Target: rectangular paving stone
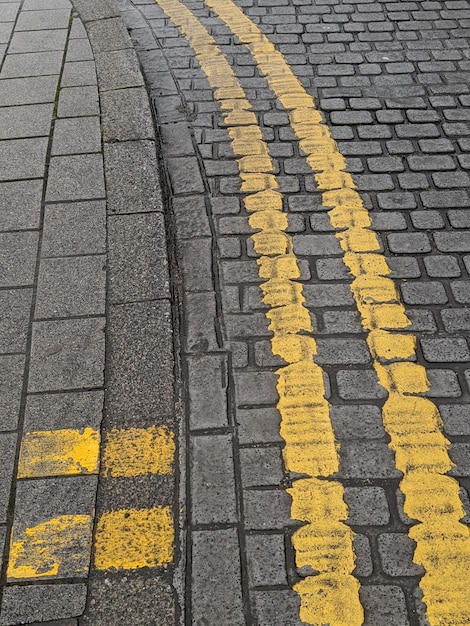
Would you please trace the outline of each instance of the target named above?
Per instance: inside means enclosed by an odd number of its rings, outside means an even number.
[[[259,486],[277,486],[281,484],[284,475],[281,451],[278,445],[273,447],[253,448],[241,448],[239,451],[241,470],[242,484],[244,488]]]
[[[46,196],[46,201],[61,201],[105,198],[106,193],[104,180],[103,159],[101,154],[85,154],[79,155],[55,157],[51,158]]]
[[[154,213],[141,215],[126,215],[110,216],[108,222],[109,296],[112,302],[119,303],[164,298],[168,298],[170,294],[165,229],[163,218],[161,214]]]
[[[103,52],[97,53],[95,57],[97,74],[100,80],[100,89],[104,91],[144,86],[144,83],[135,51],[130,49]]]
[[[340,405],[332,406],[330,410],[330,416],[336,437],[341,440],[368,439],[380,439],[385,436],[381,413],[379,407],[373,405],[361,404],[359,405]]]
[[[2,611],[0,619],[0,626],[14,626],[27,620],[35,620],[41,622],[48,620],[67,618],[81,615],[85,608],[87,588],[85,584],[68,584],[42,585],[14,586],[5,589],[2,602]]]
[[[9,54],[32,53],[37,53],[55,50],[64,51],[67,35],[67,29],[60,30],[23,31],[14,33],[9,46]]]
[[[99,5],[93,0],[78,0],[76,4],[77,9],[80,14],[82,20],[86,22],[97,20],[101,20],[106,18],[117,17],[119,14],[118,10],[114,3],[107,0],[99,3]]]
[[[362,479],[371,478],[395,478],[400,476],[400,472],[395,469],[394,457],[392,452],[386,443],[374,441],[368,441],[366,442],[343,442],[341,446],[340,457],[340,476],[346,478],[358,478]]]
[[[466,404],[460,405],[441,405],[439,408],[444,424],[444,430],[448,435],[466,436],[470,435],[470,405]]]
[[[121,18],[116,17],[105,20],[99,20],[93,21],[88,24],[88,34],[95,53],[117,50],[131,47],[132,45],[128,32]]]
[[[62,9],[69,9],[71,4],[69,0],[26,0],[22,6],[23,10],[39,10]]]
[[[32,289],[13,289],[11,290],[0,290],[0,350],[3,352],[21,352],[25,350],[28,330],[32,297]]]
[[[168,417],[174,414],[173,385],[173,353],[170,306],[168,302],[160,300],[153,302],[145,302],[111,306],[109,314],[107,366],[108,370],[107,423],[111,427],[127,423],[131,415],[133,426],[148,426],[161,422],[163,417],[168,424]]]
[[[291,498],[283,489],[271,489],[269,490],[243,490],[243,496],[245,519],[245,528],[252,530],[280,530],[293,523],[290,518],[290,512]]]
[[[0,230],[6,231],[13,230],[34,229],[39,228],[42,196],[43,180],[25,180],[23,181],[4,182],[0,184]]]
[[[72,428],[78,430],[88,427],[98,430],[100,426],[102,418],[104,395],[102,391],[89,391],[85,392],[61,393],[29,395],[26,400],[26,404],[23,428],[24,432],[31,432],[45,430],[56,430]]]
[[[71,39],[67,46],[66,62],[85,61],[89,61],[94,59],[93,52],[90,45],[89,41],[86,39]]]
[[[42,257],[67,256],[106,253],[106,201],[90,201],[88,202],[77,202],[66,204],[47,205],[45,211],[41,251]]]
[[[100,387],[103,383],[104,355],[104,317],[94,319],[79,319],[37,322],[33,324],[33,333],[29,385],[29,392],[75,389],[85,387]]]
[[[62,51],[49,51],[45,52],[41,52],[14,54],[8,54],[2,68],[2,78],[12,78],[34,76],[59,75],[61,70],[63,53]]]
[[[53,103],[48,104],[42,104],[25,106],[5,107],[0,108],[0,139],[6,139],[41,136],[48,136],[50,132],[53,108]]]
[[[236,418],[238,425],[238,434],[240,444],[267,443],[283,442],[280,436],[280,423],[281,419],[278,410],[275,408],[266,407],[265,408],[238,409],[236,413]]]
[[[192,240],[187,240],[181,243],[178,250],[182,272],[184,288],[186,292],[200,292],[213,290],[212,249],[212,240],[208,237],[203,238],[196,238]]]
[[[0,154],[0,180],[14,180],[34,178],[38,178],[44,176],[45,163],[48,140],[47,138],[34,138],[32,139],[11,139],[2,142],[2,150]]]
[[[183,348],[184,352],[198,351],[202,348],[209,351],[214,350],[218,350],[219,346],[216,329],[217,324],[216,301],[214,291],[207,291],[199,293],[188,293],[185,297],[185,304],[186,314],[183,323],[183,330],[182,334]]]
[[[176,195],[180,194],[195,193],[204,193],[204,186],[196,157],[169,157],[167,160],[167,166],[173,191]]]
[[[207,237],[211,236],[211,232],[205,204],[205,198],[201,195],[194,195],[196,196],[178,197],[172,199],[172,205],[177,227],[178,235],[179,239],[190,239],[196,236]]]
[[[14,24],[14,22],[0,22],[0,44],[5,44],[6,46],[10,40],[11,34],[13,30]]]
[[[20,7],[20,3],[16,2],[5,2],[2,3],[0,19],[4,22],[14,22],[16,18],[18,11]]]
[[[209,615],[215,624],[224,624],[224,626],[239,626],[245,623],[242,600],[240,561],[238,540],[236,528],[210,531],[198,531],[192,533],[191,609],[192,619],[195,624],[202,624]],[[207,593],[208,588],[211,592]]]
[[[228,400],[227,396],[228,380],[228,363],[226,355],[197,355],[187,357],[189,398],[189,422],[191,430],[222,427],[228,426]]]
[[[397,586],[387,585],[388,586],[376,585],[364,586],[360,589],[360,597],[367,616],[363,626],[383,626],[385,623],[388,626],[409,626],[405,596],[401,588]]]
[[[13,475],[17,441],[17,435],[14,433],[0,433],[0,450],[2,461],[0,468],[0,523],[5,523],[7,516],[7,510],[9,503],[10,492]]]
[[[33,284],[34,278],[38,246],[38,233],[29,231],[28,232],[8,233],[0,233],[0,287],[14,287]]]
[[[99,115],[100,111],[99,106],[97,86],[93,85],[87,86],[60,88],[57,117],[71,117],[93,115]]]
[[[192,501],[191,518],[193,524],[198,524],[233,523],[237,521],[237,509],[235,491],[235,482],[231,435],[192,436],[190,443],[191,497]]]
[[[79,61],[75,62],[65,62],[61,80],[61,87],[72,87],[92,85],[96,85],[97,83],[95,65],[94,61]]]
[[[101,136],[100,121],[99,117],[78,117],[80,118],[61,119],[57,119],[55,123],[51,155],[62,155],[83,153],[98,152],[101,150]]]
[[[47,318],[66,317],[86,315],[105,315],[106,255],[94,255],[92,256],[85,256],[49,259],[43,259],[40,264],[35,312],[35,318]]]
[[[284,539],[284,535],[276,534],[270,535],[248,535],[246,538],[246,543],[248,567],[248,579],[250,587],[263,586],[287,585],[286,562]]]
[[[147,91],[143,86],[138,88],[121,89],[104,92],[101,97],[103,132],[103,138],[105,142],[137,140],[142,139],[153,140],[155,136]]]
[[[108,198],[108,205],[110,213],[135,213],[157,211],[163,211],[160,185],[158,177],[158,169],[154,142],[148,141],[134,141],[105,144],[104,152]]]
[[[18,18],[15,31],[26,31],[50,29],[62,29],[67,28],[70,16],[70,9],[57,9],[55,10],[46,10],[22,11]]]
[[[256,591],[252,593],[254,608],[254,613],[257,626],[304,626],[304,622],[300,621],[299,615],[300,607],[300,597],[294,590],[283,590],[277,589],[270,591]]]
[[[251,372],[238,372],[234,374],[236,390],[236,402],[238,407],[262,405],[265,404],[276,404],[278,401],[278,396],[276,388],[277,377],[273,371],[255,371]]]
[[[376,526],[389,524],[390,518],[390,513],[385,491],[380,487],[345,487],[344,498],[349,510],[348,523],[355,525],[372,525]]]
[[[58,83],[58,76],[54,75],[52,76],[19,78],[15,78],[0,80],[0,106],[9,106],[39,103],[54,102]]]

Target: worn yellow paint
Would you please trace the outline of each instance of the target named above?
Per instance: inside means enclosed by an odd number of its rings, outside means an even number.
[[[148,474],[170,474],[173,466],[175,451],[174,433],[164,426],[154,426],[147,428],[112,429],[105,434],[102,458],[102,472],[103,476],[117,477],[136,476]]]
[[[376,234],[370,227],[370,217],[349,173],[345,172],[346,163],[315,106],[313,98],[307,94],[280,53],[254,23],[230,0],[205,0],[207,6],[214,10],[253,55],[269,86],[289,113],[290,122],[313,173],[325,206],[331,207],[329,215],[344,253],[344,261],[353,276],[351,288],[365,328],[369,332],[368,343],[379,381],[389,394],[383,408],[383,421],[391,440],[390,447],[395,451],[396,467],[405,474],[400,486],[405,498],[405,512],[420,523],[411,529],[409,535],[418,543],[413,559],[426,569],[421,584],[430,626],[464,626],[470,624],[470,595],[464,581],[470,567],[470,529],[460,521],[464,515],[457,481],[445,474],[454,466],[448,454],[448,442],[442,432],[438,409],[431,400],[419,396],[430,389],[424,368],[413,362],[416,358],[415,338],[409,333],[394,333],[390,331],[406,329],[410,324],[394,283],[389,277],[390,271]],[[314,614],[304,609],[301,618],[311,623]],[[306,588],[308,584],[302,583],[296,587]]]
[[[155,508],[139,510],[135,509],[123,509],[105,513],[98,519],[95,534],[95,550],[94,563],[96,568],[100,570],[120,569],[127,570],[165,566],[173,560],[174,538],[174,525],[170,507],[155,507]]]
[[[301,276],[291,239],[286,232],[288,224],[287,215],[281,212],[283,204],[277,180],[273,174],[274,166],[250,105],[236,76],[212,38],[188,9],[177,0],[156,0],[159,5],[179,28],[195,50],[198,61],[219,101],[234,151],[239,157],[238,162],[246,210],[251,213],[248,224],[258,232],[253,235],[254,248],[259,255],[259,276],[267,281],[261,286],[265,302],[270,307],[267,315],[273,335],[272,344],[273,353],[281,355],[288,365],[277,370],[279,401],[278,406],[281,416],[281,434],[285,441],[284,462],[288,471],[310,476],[309,480],[296,481],[291,489],[293,518],[305,521],[305,526],[294,534],[298,566],[307,565],[320,574],[308,577],[296,587],[301,599],[301,619],[311,624],[338,626],[360,626],[363,621],[363,611],[359,598],[359,582],[352,575],[355,565],[352,530],[343,522],[347,517],[347,508],[344,502],[342,485],[330,477],[339,470],[338,452],[329,415],[322,370],[314,361],[316,346],[313,337],[304,334],[312,332],[312,322],[302,294],[302,285],[294,280]],[[305,501],[325,501],[325,489],[327,493],[329,516],[324,518],[325,508],[304,506]],[[341,549],[335,548],[341,536]]]
[[[8,581],[33,578],[83,576],[88,573],[91,546],[92,524],[92,517],[88,515],[63,515],[19,532],[14,525],[11,541],[7,577]]]
[[[97,474],[99,464],[99,443],[100,439],[99,432],[88,427],[82,430],[66,429],[61,430],[28,432],[24,435],[21,444],[18,469],[18,478],[27,478],[87,474]]]

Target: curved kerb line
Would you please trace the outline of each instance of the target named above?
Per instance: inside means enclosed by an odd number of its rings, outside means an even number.
[[[405,497],[404,513],[419,523],[410,529],[409,536],[417,543],[413,560],[424,567],[425,573],[420,584],[427,609],[427,618],[432,626],[468,626],[470,622],[470,595],[466,581],[470,564],[470,529],[460,521],[465,514],[459,495],[459,483],[445,474],[454,466],[448,454],[449,443],[442,432],[442,422],[438,409],[432,401],[420,396],[430,388],[425,368],[416,363],[416,337],[410,333],[397,332],[410,326],[396,286],[389,277],[390,271],[376,234],[371,228],[371,220],[350,174],[346,172],[346,162],[315,106],[313,98],[306,92],[281,54],[253,22],[230,0],[205,0],[206,5],[211,8],[250,51],[269,86],[289,114],[290,124],[313,172],[325,206],[332,207],[328,214],[344,253],[343,259],[354,278],[351,289],[368,335],[367,340],[379,381],[389,394],[383,408],[383,422],[391,440],[390,445],[395,454],[396,467],[405,475],[399,486]]]
[[[197,59],[220,105],[235,154],[241,156],[238,161],[245,207],[250,214],[249,225],[257,232],[251,236],[258,255],[259,277],[267,280],[261,286],[264,296],[262,301],[270,307],[267,315],[273,335],[271,342],[273,353],[282,357],[288,365],[277,370],[281,434],[285,442],[283,453],[287,471],[309,477],[295,481],[289,492],[292,497],[291,517],[307,523],[294,533],[293,540],[298,568],[308,566],[319,573],[315,576],[308,576],[294,587],[301,599],[300,619],[309,624],[339,626],[361,626],[364,617],[359,597],[359,582],[352,574],[355,567],[352,530],[343,523],[349,514],[343,497],[344,489],[338,481],[326,480],[339,470],[339,457],[329,414],[329,405],[326,399],[322,369],[314,362],[316,343],[311,335],[312,323],[298,279],[300,274],[291,239],[287,233],[288,217],[282,210],[282,195],[275,177],[273,163],[250,103],[238,79],[214,40],[191,12],[177,0],[155,0],[181,31],[195,51]]]

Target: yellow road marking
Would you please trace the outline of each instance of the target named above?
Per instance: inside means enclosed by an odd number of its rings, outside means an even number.
[[[417,543],[414,560],[426,569],[421,583],[430,626],[464,626],[470,624],[470,595],[464,581],[470,565],[470,529],[459,521],[465,514],[460,500],[458,482],[445,474],[454,466],[447,452],[449,443],[442,433],[440,414],[431,400],[416,396],[430,389],[424,367],[412,362],[416,358],[415,337],[410,334],[389,332],[407,328],[410,324],[393,280],[389,279],[390,270],[385,258],[379,252],[380,244],[376,233],[370,229],[370,217],[350,175],[345,171],[346,163],[314,105],[314,100],[303,88],[282,56],[249,18],[230,0],[205,0],[206,4],[217,13],[235,35],[248,47],[272,90],[289,113],[290,123],[313,171],[317,185],[323,192],[323,205],[333,207],[329,212],[331,223],[338,231],[337,236],[344,251],[344,261],[354,278],[351,286],[365,329],[369,331],[368,343],[380,383],[390,394],[383,408],[384,425],[391,439],[390,447],[394,450],[397,468],[405,474],[400,486],[405,498],[405,513],[421,523],[411,529],[409,534]]]
[[[88,574],[91,545],[92,523],[92,517],[88,515],[64,515],[25,529],[19,537],[14,527],[11,541],[7,577],[9,581],[13,580],[63,576],[67,577],[76,576],[83,576]]]
[[[114,429],[105,434],[102,461],[102,476],[118,477],[135,476],[149,474],[171,474],[175,452],[174,434],[165,427],[152,426],[146,429],[140,428]]]
[[[347,518],[347,508],[344,502],[342,485],[335,481],[324,481],[339,470],[339,460],[325,395],[322,369],[314,362],[316,347],[314,339],[304,333],[312,333],[312,324],[300,283],[294,281],[300,277],[298,264],[292,249],[292,242],[286,231],[288,223],[286,214],[282,213],[282,195],[277,191],[279,186],[273,174],[274,168],[255,115],[236,76],[212,38],[189,10],[177,0],[156,0],[160,6],[189,41],[221,107],[235,153],[241,156],[238,162],[243,191],[249,194],[244,200],[246,209],[250,212],[249,224],[257,233],[252,236],[256,252],[262,256],[258,259],[260,277],[267,280],[261,286],[265,303],[271,307],[267,314],[273,334],[272,350],[289,364],[278,370],[279,409],[281,416],[281,434],[285,441],[284,458],[286,470],[306,475],[310,478],[297,481],[289,491],[292,497],[292,516],[307,523],[293,536],[298,566],[309,565],[320,573],[316,576],[309,576],[295,587],[302,599],[301,619],[312,624],[330,624],[334,626],[360,626],[363,622],[363,610],[359,600],[359,583],[352,575],[355,565],[352,530],[342,522]]]
[[[134,509],[124,509],[105,513],[98,519],[95,535],[95,554],[94,563],[96,568],[100,570],[118,569],[133,570],[148,567],[166,566],[173,560],[174,532],[174,525],[170,507],[156,507],[151,509],[138,510]]]
[[[99,458],[99,443],[100,437],[99,432],[87,427],[82,430],[69,429],[50,431],[39,431],[25,433],[21,443],[18,471],[18,478],[26,478],[88,474],[98,474]]]

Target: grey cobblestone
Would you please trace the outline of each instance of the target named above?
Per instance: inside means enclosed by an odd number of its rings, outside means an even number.
[[[248,580],[251,587],[264,586],[287,585],[287,578],[285,564],[285,558],[284,535],[257,535],[255,534],[246,536],[248,571]]]
[[[228,364],[226,358],[220,355],[202,355],[200,356],[187,357],[188,369],[189,401],[189,421],[191,430],[202,429],[228,426],[227,403],[227,388]]]
[[[430,384],[430,388],[425,395],[429,397],[453,398],[460,397],[462,393],[457,375],[453,370],[447,369],[427,369],[427,376]]]
[[[378,536],[378,547],[383,571],[390,576],[414,576],[423,574],[424,570],[421,566],[417,565],[412,562],[413,555],[416,545],[410,538],[405,535],[397,533],[385,533]]]
[[[367,616],[363,626],[383,626],[385,623],[388,626],[409,626],[405,597],[401,588],[397,586],[391,586],[374,585],[361,587],[360,596]]]
[[[440,304],[444,304],[448,302],[448,298],[443,284],[439,282],[430,281],[428,282],[413,282],[403,283],[401,286],[401,290],[404,302],[411,305]]]
[[[376,399],[385,397],[386,393],[384,389],[378,384],[376,375],[373,371],[367,370],[341,370],[337,372],[337,382],[340,397],[346,400],[361,399]]]
[[[43,585],[13,586],[5,589],[2,602],[2,614],[0,620],[1,626],[15,626],[19,623],[33,620],[43,622],[55,619],[67,618],[81,615],[85,607],[87,589],[85,584],[57,584],[53,585]]]
[[[375,525],[373,526],[387,525],[390,520],[390,513],[385,492],[381,487],[346,487],[344,496],[349,512],[348,523],[355,525]]]
[[[470,360],[470,352],[466,340],[463,338],[448,339],[444,338],[424,338],[420,341],[425,359],[430,362],[464,362]]]
[[[444,430],[448,435],[466,436],[470,435],[469,404],[463,404],[461,405],[441,405],[439,408],[444,424]]]

